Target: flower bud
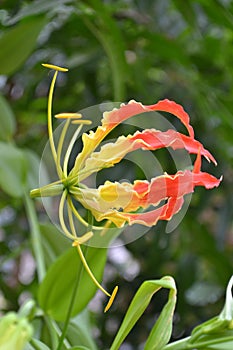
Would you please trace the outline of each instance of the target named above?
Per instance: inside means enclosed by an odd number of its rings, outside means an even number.
[[[28,320],[24,317],[19,317],[15,312],[10,312],[4,316],[0,320],[0,350],[13,350],[11,349],[23,350],[26,343],[31,337],[33,332],[33,328],[28,322]]]

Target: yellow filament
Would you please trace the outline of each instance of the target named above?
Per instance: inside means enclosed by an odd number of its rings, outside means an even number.
[[[82,251],[79,240],[79,237],[77,237],[74,241],[72,245],[73,247],[77,247],[77,250],[81,260],[88,274],[97,287],[105,294],[110,297],[111,296],[100,284],[96,279],[89,267],[85,258]],[[76,231],[74,225],[72,213],[70,209],[70,207],[68,207],[68,213],[69,221],[72,232],[74,236],[76,235]],[[93,234],[91,231],[86,234],[88,236],[89,236]]]
[[[110,308],[115,298],[118,291],[118,286],[116,286],[113,291],[111,296],[104,310],[104,313],[106,313]]]
[[[65,123],[62,130],[59,140],[57,150],[57,158],[56,165],[58,174],[61,179],[63,177],[63,173],[61,167],[61,155],[62,149],[64,142],[67,131],[70,124],[70,120],[68,119]],[[65,177],[67,176],[64,173]],[[64,172],[64,169],[63,170]]]
[[[60,119],[73,119],[82,118],[82,114],[78,113],[58,113],[60,114],[56,114],[55,117],[55,118]]]
[[[65,200],[68,192],[64,191],[61,198],[59,206],[59,219],[61,226],[61,227],[63,231],[67,237],[72,239],[72,240],[76,239],[76,236],[70,233],[66,226],[65,222],[64,221],[64,214],[63,216]]]
[[[93,237],[93,233],[94,232],[90,231],[86,233],[81,236],[76,238],[72,244],[72,246],[75,246],[80,245],[85,243]]]
[[[85,226],[88,227],[89,225],[89,223],[84,220],[78,212],[73,203],[71,198],[69,196],[68,199],[68,203],[71,208],[73,212],[73,213],[78,220]],[[105,225],[104,227],[96,226],[92,226],[92,229],[97,230],[101,230],[105,229]]]
[[[62,172],[60,165],[60,163],[58,166],[57,158],[57,154],[56,150],[53,136],[52,117],[52,106],[53,94],[56,80],[58,73],[58,71],[66,72],[68,69],[49,64],[42,64],[44,67],[54,69],[55,71],[50,87],[48,99],[48,131],[50,144],[51,150],[53,157],[55,163],[58,169],[57,169],[59,174],[63,173]]]
[[[75,132],[72,137],[66,152],[64,159],[63,169],[65,177],[67,177],[68,173],[68,164],[69,158],[75,142],[82,128],[82,125],[80,125]]]
[[[108,229],[112,222],[109,220],[108,220],[104,226],[103,228],[102,226],[102,231],[100,235],[103,236],[107,233]]]
[[[88,232],[83,235],[84,236],[78,237],[77,235],[74,223],[72,214],[72,210],[71,210],[70,206],[67,207],[69,222],[71,230],[72,233],[75,238],[73,243],[73,247],[74,246],[78,244],[82,244],[86,242],[93,236],[93,232],[91,231]]]
[[[49,64],[43,64],[41,65],[47,68],[52,69],[56,71],[66,72],[69,70],[66,68],[60,67],[55,65]]]
[[[80,242],[81,239],[85,239],[87,240],[92,237],[93,234],[91,230],[85,234],[85,235],[81,237],[77,237],[72,244],[73,247],[76,247],[81,260],[86,271],[96,286],[105,294],[110,298],[103,312],[107,312],[111,306],[114,300],[118,290],[118,286],[115,287],[111,296],[101,285],[97,280],[90,269],[81,249]],[[68,214],[71,230],[74,236],[76,235],[76,232],[73,219],[72,212],[70,206],[68,206]],[[85,242],[84,240],[83,243]]]
[[[111,293],[110,295],[101,285],[96,279],[89,267],[83,254],[80,244],[78,242],[74,241],[72,245],[77,248],[78,253],[83,264],[88,274],[97,287],[105,294],[109,297],[111,297]]]
[[[53,93],[58,71],[55,71],[50,87],[48,99],[48,130],[50,145],[51,149],[55,164],[56,164],[57,156],[56,150],[53,137],[52,118],[52,105]]]

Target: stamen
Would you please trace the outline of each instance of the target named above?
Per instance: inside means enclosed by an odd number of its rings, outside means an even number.
[[[57,150],[57,158],[56,165],[58,174],[61,179],[63,176],[66,178],[66,176],[64,173],[63,175],[64,168],[62,172],[61,165],[61,155],[64,142],[67,131],[70,124],[70,120],[68,118],[64,124],[59,140]]]
[[[59,71],[55,71],[50,87],[48,99],[48,132],[49,136],[50,146],[54,160],[54,161],[56,165],[57,155],[55,145],[53,137],[52,117],[52,105],[53,93],[57,76],[58,72]]]
[[[93,237],[93,233],[94,232],[90,231],[86,233],[82,236],[76,238],[72,244],[73,247],[77,247],[75,246],[83,244],[85,243],[90,239]]]
[[[71,230],[72,233],[75,238],[73,243],[72,246],[77,246],[78,244],[82,244],[86,242],[93,236],[93,232],[91,231],[90,231],[86,233],[82,236],[78,237],[76,231],[74,223],[72,210],[69,205],[67,207],[69,222]]]
[[[75,243],[76,242],[74,242],[78,252],[81,260],[88,274],[96,286],[105,294],[109,297],[111,297],[111,293],[110,295],[100,284],[96,279],[89,267],[86,260],[84,256],[80,245]]]
[[[69,70],[66,68],[60,67],[55,65],[49,64],[44,64],[44,63],[41,65],[47,68],[52,69],[56,71],[66,72]]]
[[[72,124],[80,124],[91,125],[92,123],[92,121],[91,120],[87,120],[82,119],[78,120],[74,120],[73,119]]]
[[[76,239],[76,235],[71,234],[67,228],[67,227],[64,221],[64,217],[63,213],[64,211],[64,206],[67,194],[67,191],[65,190],[62,195],[59,206],[59,219],[61,226],[62,229],[64,233],[67,237],[72,239],[72,240]]]
[[[72,244],[73,247],[76,247],[81,260],[86,271],[96,286],[105,294],[110,298],[103,312],[107,312],[111,306],[114,300],[118,290],[118,286],[115,287],[111,296],[101,285],[97,280],[90,269],[81,249],[81,244],[86,242],[88,240],[93,236],[93,232],[89,231],[81,237],[76,237],[73,243]],[[70,206],[68,206],[68,214],[71,230],[74,236],[76,236],[76,232],[73,220],[72,212]]]
[[[66,152],[64,159],[63,170],[65,177],[67,177],[68,173],[68,164],[71,152],[72,152],[73,147],[80,132],[82,128],[82,123],[76,130],[72,137]]]
[[[111,307],[114,300],[118,291],[118,286],[116,286],[113,291],[111,296],[104,310],[104,313],[106,313],[110,308]]]
[[[90,231],[81,237],[76,237],[73,243],[72,244],[73,247],[76,247],[81,260],[86,271],[94,283],[103,293],[107,295],[110,299],[105,309],[107,311],[110,307],[111,306],[117,292],[118,288],[119,287],[115,288],[111,296],[101,285],[97,280],[90,269],[81,249],[80,241],[83,239],[83,243],[92,237],[93,233],[94,232]],[[68,205],[68,214],[71,230],[74,236],[76,236],[75,226],[74,225],[72,213],[70,208]]]
[[[60,165],[60,163],[58,166],[57,158],[57,154],[53,136],[52,116],[52,106],[53,94],[56,80],[58,73],[59,69],[61,71],[66,71],[66,69],[55,66],[48,64],[42,64],[47,68],[51,68],[55,69],[55,71],[50,87],[48,99],[48,112],[47,110],[48,116],[48,130],[50,146],[54,161],[57,167],[58,173],[61,174],[62,172]]]
[[[84,220],[78,212],[73,203],[71,198],[70,197],[69,195],[67,198],[68,199],[68,203],[71,208],[73,212],[73,213],[78,220],[85,226],[87,227],[90,226],[89,223]],[[92,229],[95,230],[101,230],[101,232],[104,228],[105,230],[105,225],[104,227],[100,226],[92,226]]]
[[[71,119],[82,118],[82,114],[78,113],[58,113],[60,114],[56,114],[55,117],[55,118],[60,119]]]
[[[109,227],[110,226],[112,222],[109,220],[108,220],[102,229],[102,233],[101,231],[100,236],[104,236],[108,231]]]

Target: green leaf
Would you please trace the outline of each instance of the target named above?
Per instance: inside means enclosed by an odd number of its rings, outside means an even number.
[[[84,346],[76,346],[69,349],[72,350],[89,350],[91,349]]]
[[[141,316],[150,302],[152,297],[156,292],[162,288],[170,289],[168,301],[163,310],[160,316],[152,330],[145,346],[145,349],[150,350],[154,349],[158,350],[167,344],[170,338],[172,329],[172,319],[176,302],[176,288],[175,283],[173,277],[167,276],[159,280],[155,280],[149,281],[144,282],[138,290],[129,307],[119,330],[110,349],[115,350],[119,349],[120,346],[137,321]]]
[[[88,349],[93,350],[97,350],[97,348],[91,336],[90,335],[92,332],[89,317],[89,313],[87,309],[84,310],[84,311],[74,318],[73,318],[69,324],[66,337],[70,344],[73,345],[78,344],[81,346],[86,346]]]
[[[3,17],[3,24],[5,25],[9,25],[14,24],[20,20],[24,19],[24,18],[29,16],[42,14],[44,13],[48,13],[49,11],[58,12],[64,11],[64,5],[73,2],[73,0],[49,0],[51,1],[43,0],[38,0],[31,3],[26,4],[26,3],[22,6],[17,14],[9,19],[5,13],[5,20]]]
[[[73,293],[75,284],[80,275],[80,280],[72,311],[72,317],[76,315],[85,308],[96,292],[96,287],[92,280],[84,269],[77,252],[73,247],[63,254],[52,264],[40,286],[38,296],[40,306],[46,313],[58,321],[64,321],[66,317]],[[86,259],[89,266],[97,279],[101,280],[106,260],[106,249],[102,249],[90,247],[86,249]]]
[[[1,124],[0,133],[0,140],[7,141],[8,141],[13,138],[12,137],[15,131],[16,125],[15,119],[12,109],[11,111],[10,105],[9,105],[4,97],[0,95],[0,126]]]
[[[88,2],[90,5],[91,9],[90,9],[83,7],[83,17],[87,26],[92,32],[100,42],[108,57],[111,69],[113,82],[113,93],[115,101],[121,101],[125,99],[125,83],[127,80],[129,72],[128,66],[126,63],[125,54],[126,48],[124,43],[124,39],[121,32],[119,27],[113,19],[108,6],[101,1],[97,0],[89,0]],[[90,19],[86,14],[91,15]],[[94,17],[93,14],[93,9],[94,11]]]
[[[48,267],[62,254],[69,248],[70,248],[70,240],[67,239],[55,225],[47,223],[40,225],[40,232],[42,237],[42,241],[45,259],[46,266]]]
[[[185,1],[185,2],[182,0],[173,0],[173,2],[177,9],[180,13],[185,21],[189,23],[192,27],[195,27],[196,23],[196,19],[195,12],[193,7],[193,3],[188,0]]]
[[[26,189],[29,190],[33,188],[38,187],[39,179],[39,175],[40,159],[35,152],[34,152],[30,150],[26,149],[22,151],[24,152],[24,154],[27,164],[27,172]]]
[[[14,27],[4,32],[0,39],[0,48],[1,46],[0,55],[0,74],[5,75],[9,75],[16,71],[28,57],[32,51],[36,44],[37,37],[45,24],[45,17],[30,17],[30,19],[25,20],[21,22]]]
[[[27,344],[25,350],[50,350],[48,346],[37,339],[33,338],[32,340],[31,338],[30,344]]]
[[[27,164],[25,159],[24,154],[21,150],[10,144],[5,143],[0,141],[0,186],[4,192],[13,197],[18,197],[23,196],[26,177],[27,169]]]

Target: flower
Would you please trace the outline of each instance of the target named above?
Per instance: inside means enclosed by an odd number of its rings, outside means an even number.
[[[65,234],[73,240],[73,246],[77,247],[81,259],[86,269],[99,288],[110,297],[110,305],[117,291],[117,286],[111,295],[103,289],[95,279],[87,265],[80,246],[92,237],[94,230],[105,230],[112,223],[119,228],[137,223],[147,226],[153,226],[160,220],[170,220],[182,207],[185,195],[193,192],[196,186],[202,186],[209,189],[219,186],[221,180],[208,173],[201,171],[202,156],[216,165],[216,161],[209,151],[205,149],[201,143],[195,139],[189,116],[180,105],[172,101],[165,99],[153,105],[146,106],[133,100],[127,104],[123,104],[117,109],[104,113],[100,124],[95,131],[91,131],[82,135],[83,148],[76,158],[73,168],[68,172],[68,164],[74,144],[84,124],[92,123],[88,120],[83,120],[82,115],[75,113],[62,113],[55,116],[66,120],[63,127],[57,147],[53,139],[52,116],[52,99],[54,87],[58,71],[65,71],[67,69],[45,64],[44,67],[56,69],[51,85],[48,101],[48,129],[50,145],[57,171],[59,180],[53,183],[31,191],[31,197],[60,195],[59,216],[61,226]],[[120,183],[107,181],[97,188],[89,188],[83,184],[83,180],[102,169],[113,166],[121,161],[127,153],[138,149],[147,150],[156,150],[169,147],[174,150],[183,149],[190,154],[196,154],[196,159],[192,169],[181,170],[174,174],[170,175],[166,173],[150,180],[136,180],[132,183],[124,182]],[[140,118],[146,118],[148,113],[154,111],[167,112],[177,117],[187,130],[187,135],[172,129],[165,131],[154,129],[146,129],[127,136],[121,136],[114,142],[107,143],[101,147],[101,143],[113,129],[127,119],[136,115]],[[84,207],[91,212],[97,222],[107,221],[105,226],[94,226],[82,236],[78,237],[74,223],[74,218],[78,219],[87,229],[91,226],[81,217],[74,204],[77,200]],[[79,125],[70,141],[62,164],[61,159],[61,152],[70,122]],[[69,228],[66,224],[64,219],[65,201],[68,215]]]

